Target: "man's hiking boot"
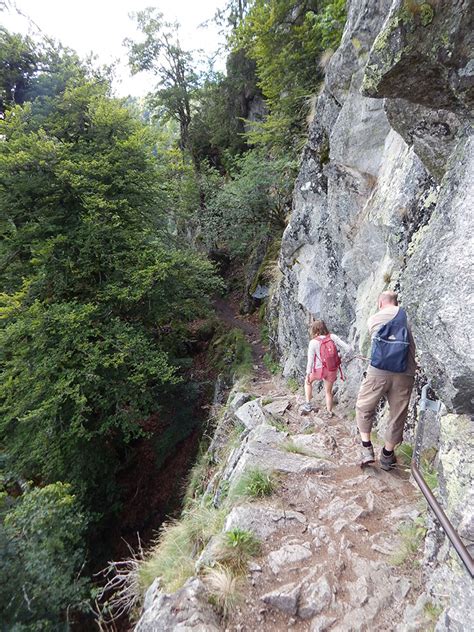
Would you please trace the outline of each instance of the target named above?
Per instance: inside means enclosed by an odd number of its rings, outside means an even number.
[[[363,467],[375,462],[375,456],[373,446],[365,447],[366,446],[361,446],[361,451],[360,453],[361,457],[361,461],[360,466]]]
[[[389,471],[395,467],[397,461],[394,452],[388,456],[385,455],[382,448],[380,455],[380,466],[383,470],[388,471]]]
[[[308,402],[301,406],[300,413],[302,415],[307,415],[313,411],[313,407],[311,403],[309,402]]]

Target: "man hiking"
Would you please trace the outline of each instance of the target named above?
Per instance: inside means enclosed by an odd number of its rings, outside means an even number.
[[[375,461],[374,451],[370,436],[377,406],[382,396],[387,399],[389,410],[389,420],[385,435],[385,444],[380,453],[380,465],[382,469],[389,470],[397,464],[393,449],[401,442],[416,370],[414,338],[408,325],[405,311],[399,307],[397,293],[385,290],[378,298],[378,312],[368,319],[368,328],[372,338],[372,348],[370,365],[360,388],[356,405],[356,418],[362,441],[361,456],[361,467]]]

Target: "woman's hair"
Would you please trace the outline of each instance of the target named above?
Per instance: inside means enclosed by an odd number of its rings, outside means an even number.
[[[311,337],[315,338],[315,337],[323,335],[328,335],[329,331],[324,321],[322,320],[315,320],[312,324],[310,329],[311,335]]]

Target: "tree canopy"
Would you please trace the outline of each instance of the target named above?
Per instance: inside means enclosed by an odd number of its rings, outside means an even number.
[[[179,238],[174,229],[179,211],[172,206],[180,201],[168,180],[176,175],[175,160],[154,130],[137,119],[121,102],[109,96],[107,82],[86,76],[82,82],[66,80],[64,89],[9,108],[0,124],[0,202],[1,216],[0,277],[4,291],[0,296],[1,314],[0,445],[5,446],[6,470],[11,479],[33,479],[47,485],[68,484],[92,524],[116,511],[121,496],[115,478],[124,463],[127,444],[144,433],[142,421],[162,407],[180,380],[180,342],[185,336],[186,323],[206,313],[209,297],[220,287],[211,263]],[[63,601],[51,604],[54,611],[64,606]],[[35,496],[36,506],[46,497]],[[22,540],[17,546],[30,546]]]

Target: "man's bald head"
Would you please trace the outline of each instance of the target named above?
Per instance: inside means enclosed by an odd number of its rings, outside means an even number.
[[[396,292],[392,291],[383,291],[379,296],[378,302],[379,308],[382,308],[389,305],[393,305],[398,306],[398,296]]]

